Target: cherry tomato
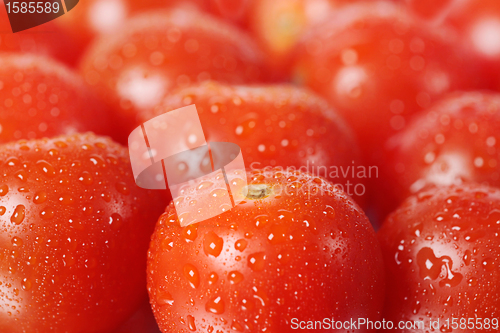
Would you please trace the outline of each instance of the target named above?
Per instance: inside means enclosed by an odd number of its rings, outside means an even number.
[[[241,147],[247,168],[260,169],[277,166],[310,172],[328,179],[342,187],[348,194],[355,197],[357,201],[363,202],[365,191],[364,178],[356,178],[358,167],[363,165],[360,160],[359,149],[349,128],[325,100],[306,90],[286,85],[268,85],[238,86],[227,85],[211,81],[178,90],[165,98],[163,102],[151,112],[141,113],[141,123],[161,114],[195,103],[207,141],[236,143]],[[178,162],[191,168],[210,168],[210,163],[202,163],[205,159],[209,161],[209,156],[204,156],[195,161],[190,155],[191,160]]]
[[[66,30],[62,29],[53,21],[44,24],[21,32],[13,33],[9,21],[3,0],[0,0],[0,51],[21,52],[49,56],[72,66],[76,65],[82,46],[69,35]]]
[[[49,59],[40,56],[12,53],[0,54],[0,142],[47,137],[63,134],[68,134],[80,131],[93,131],[99,134],[107,134],[124,141],[125,137],[121,132],[120,128],[112,126],[110,112],[78,75],[65,67]]]
[[[382,263],[374,232],[366,216],[348,196],[330,183],[306,173],[276,170],[248,172],[248,187],[234,177],[233,198],[245,200],[232,209],[208,220],[182,227],[172,202],[159,220],[151,242],[148,260],[148,288],[153,311],[161,330],[165,332],[183,331],[254,332],[260,331],[291,332],[303,321],[321,320],[332,317],[340,321],[358,317],[377,320],[383,300],[384,281]],[[193,197],[175,200],[201,200],[210,193],[219,195],[219,186],[225,187],[224,178],[214,176],[193,185],[194,193],[187,187],[184,192]],[[220,211],[219,205],[215,200],[211,208]],[[326,327],[316,332],[332,331]],[[210,182],[212,187],[198,186]]]
[[[497,147],[497,140],[500,140],[500,95],[492,93],[470,92],[468,93],[455,93],[439,101],[417,118],[400,134],[392,138],[386,145],[386,161],[382,167],[380,182],[377,188],[385,192],[383,196],[379,196],[378,205],[379,210],[389,213],[399,205],[406,197],[427,187],[435,185],[440,186],[473,181],[471,182],[487,183],[494,186],[500,186],[500,152]]]
[[[85,47],[97,36],[112,33],[124,26],[129,18],[143,11],[152,9],[165,8],[181,5],[192,10],[203,9],[207,9],[207,0],[190,0],[186,1],[174,0],[151,0],[147,1],[133,0],[87,0],[79,2],[77,7],[55,21],[57,25],[69,33],[75,39],[79,41],[79,44]],[[83,47],[80,51],[82,53]]]
[[[435,188],[422,192],[407,199],[384,223],[379,232],[379,237],[384,255],[388,288],[384,312],[386,320],[390,320],[396,325],[401,321],[423,321],[426,326],[419,329],[408,329],[390,330],[396,332],[498,332],[500,312],[500,212],[500,190],[486,186],[471,184],[456,186]],[[430,321],[434,322],[434,326],[430,329]]]
[[[380,148],[389,135],[405,128],[408,119],[420,109],[428,107],[431,102],[444,94],[453,90],[476,86],[481,83],[481,76],[475,72],[474,63],[468,55],[459,48],[458,43],[448,31],[429,27],[414,19],[399,7],[392,3],[375,1],[347,6],[340,10],[327,22],[305,36],[303,42],[297,50],[295,65],[295,81],[305,84],[328,98],[354,129],[359,138],[362,149],[370,161],[381,159]]]
[[[11,143],[0,146],[0,331],[12,333],[25,332],[106,332],[115,328],[133,313],[145,296],[146,256],[149,239],[164,202],[160,197],[135,185],[126,149],[106,138],[96,136],[90,133]]]
[[[111,104],[118,105],[123,115],[133,119],[138,110],[147,110],[153,108],[171,90],[204,80],[211,79],[236,83],[258,81],[264,77],[263,62],[261,53],[247,36],[233,27],[203,14],[178,9],[173,11],[148,13],[131,20],[123,31],[100,38],[87,53],[81,67],[83,75],[88,83],[96,87]]]

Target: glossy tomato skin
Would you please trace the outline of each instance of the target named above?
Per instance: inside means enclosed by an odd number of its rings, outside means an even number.
[[[140,123],[159,115],[195,103],[207,141],[216,142],[231,142],[240,145],[246,167],[252,169],[260,169],[278,166],[295,170],[308,171],[343,186],[344,191],[356,198],[358,203],[363,203],[366,179],[353,177],[351,169],[362,165],[359,148],[349,127],[326,101],[308,90],[286,85],[227,85],[212,81],[178,90],[165,98],[162,103],[151,112],[145,112],[140,115]],[[203,162],[185,161],[191,170]],[[341,173],[340,168],[349,172]]]
[[[135,185],[126,149],[106,138],[89,133],[5,144],[0,147],[0,283],[0,331],[12,333],[25,332],[109,332],[133,313],[145,295],[146,255],[149,238],[164,203],[158,196]]]
[[[382,215],[391,212],[407,197],[427,187],[448,185],[466,182],[475,182],[489,184],[496,187],[500,186],[500,170],[498,164],[500,160],[500,152],[497,147],[500,130],[500,94],[486,92],[457,92],[443,98],[412,121],[404,131],[389,140],[386,145],[386,161],[381,167],[381,176],[376,188],[386,194],[378,197],[378,208]]]
[[[112,126],[110,110],[85,83],[80,76],[61,64],[41,56],[13,53],[2,53],[0,57],[0,99],[2,103],[0,107],[0,144],[21,139],[33,139],[77,132],[93,131],[99,134],[107,134],[124,141],[125,137],[118,127]]]
[[[305,173],[270,170],[248,172],[250,186],[263,186],[270,190],[261,199],[248,199],[231,210],[199,223],[181,227],[173,205],[169,206],[159,220],[150,245],[148,260],[148,288],[153,311],[162,332],[199,331],[230,332],[234,330],[245,332],[267,331],[294,332],[292,319],[303,321],[324,319],[349,320],[353,318],[379,318],[384,288],[382,261],[373,229],[362,211],[348,196],[326,181]],[[209,179],[215,184],[210,191],[217,191],[217,180]],[[233,191],[233,196],[241,195],[242,192]],[[316,331],[332,331],[325,327]],[[195,195],[192,200],[200,199]]]
[[[180,9],[176,10],[149,12],[130,20],[125,28],[117,33],[104,36],[97,40],[85,56],[81,66],[81,72],[88,83],[95,87],[110,104],[117,105],[124,116],[135,120],[137,111],[151,109],[168,93],[174,89],[205,80],[212,79],[234,83],[255,82],[264,78],[263,58],[261,53],[247,35],[236,28],[205,14]]]
[[[492,320],[500,317],[500,266],[500,190],[495,188],[473,184],[429,189],[408,198],[384,223],[378,234],[385,260],[387,281],[391,288],[387,289],[386,303],[384,311],[385,319],[394,322],[424,320],[427,326],[421,330],[397,330],[393,332],[429,332],[429,320],[440,321],[440,325],[434,331],[449,332],[498,332],[498,326],[487,329],[477,326],[467,329],[455,329],[446,326],[446,320],[458,319],[479,318]]]
[[[328,22],[307,34],[297,49],[295,57],[294,71],[295,81],[306,85],[328,98],[354,129],[359,138],[363,150],[371,161],[381,160],[380,149],[387,137],[405,128],[409,119],[421,109],[429,106],[431,102],[449,91],[481,85],[481,76],[475,75],[474,62],[465,51],[461,50],[458,42],[450,31],[437,29],[423,24],[394,3],[376,1],[347,6],[340,10]]]

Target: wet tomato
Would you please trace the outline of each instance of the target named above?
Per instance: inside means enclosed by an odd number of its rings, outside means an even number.
[[[147,13],[133,18],[122,31],[99,38],[85,56],[81,67],[81,71],[87,82],[97,88],[108,102],[119,107],[122,115],[135,120],[136,110],[149,110],[161,101],[166,94],[177,88],[209,79],[237,83],[258,81],[264,77],[262,54],[248,37],[234,27],[207,15],[180,9],[170,11]]]
[[[500,312],[500,236],[500,190],[482,185],[471,184],[430,189],[408,198],[384,223],[378,234],[384,255],[388,288],[384,312],[386,320],[390,320],[396,325],[401,321],[423,321],[425,326],[418,329],[389,330],[393,332],[427,332],[431,331],[450,332],[498,332]]]
[[[115,328],[133,313],[145,296],[146,256],[149,239],[164,203],[158,196],[135,185],[126,149],[106,138],[99,137],[90,133],[11,143],[0,146],[0,331],[12,333],[31,332],[35,333],[50,332],[107,332]]]
[[[441,186],[473,181],[500,187],[500,152],[497,145],[500,131],[500,95],[492,93],[469,92],[467,93],[455,93],[440,100],[414,120],[402,133],[390,139],[386,146],[386,161],[381,168],[381,176],[377,189],[385,194],[378,197],[378,210],[387,213],[392,212],[406,197],[432,185]]]
[[[294,65],[294,80],[307,86],[327,97],[354,129],[359,138],[362,149],[371,162],[380,159],[380,148],[389,135],[404,129],[411,116],[444,94],[457,89],[471,88],[482,83],[482,77],[474,70],[475,62],[461,49],[459,44],[448,30],[432,28],[415,19],[401,8],[392,3],[375,1],[346,6],[336,12],[327,23],[323,24],[304,36],[304,40],[298,47]]]
[[[79,131],[93,131],[100,134],[107,134],[119,139],[119,131],[111,126],[110,115],[107,108],[90,90],[80,76],[58,63],[44,57],[26,54],[8,53],[2,53],[0,59],[0,143],[3,143],[20,139],[32,139],[72,133]]]
[[[296,170],[305,170],[328,179],[336,184],[342,186],[345,192],[361,201],[365,192],[364,177],[358,178],[358,167],[362,166],[359,149],[350,129],[325,100],[307,90],[287,85],[259,85],[245,86],[227,85],[215,82],[207,82],[178,90],[165,98],[163,102],[151,112],[141,113],[141,123],[163,113],[191,104],[195,104],[208,141],[237,143],[241,148],[246,166],[251,169],[260,169],[278,166]],[[211,164],[191,160],[182,162],[182,166],[189,165],[190,169],[204,166],[209,168]]]
[[[247,332],[268,331],[292,332],[304,322],[332,318],[340,321],[355,318],[379,318],[384,288],[383,267],[374,231],[364,213],[347,195],[325,180],[301,172],[283,172],[279,170],[251,171],[247,177],[249,185],[228,176],[233,186],[232,195],[235,201],[244,200],[238,205],[223,214],[217,202],[221,187],[225,188],[224,177],[212,177],[192,185],[195,190],[185,189],[185,195],[175,199],[181,205],[201,200],[211,193],[212,206],[201,208],[218,210],[222,214],[200,222],[182,227],[185,215],[178,217],[172,203],[158,221],[150,246],[148,261],[148,288],[153,311],[162,332],[186,331],[229,332],[235,331]],[[315,331],[332,331],[326,327]],[[184,214],[200,214],[195,210]]]

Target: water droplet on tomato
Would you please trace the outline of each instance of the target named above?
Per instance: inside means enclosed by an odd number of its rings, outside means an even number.
[[[55,176],[56,174],[55,168],[48,162],[44,160],[39,160],[36,164],[37,167],[42,173],[51,178]]]
[[[128,186],[125,182],[119,182],[115,184],[116,190],[120,193],[124,195],[126,195],[130,194],[130,190]]]
[[[120,229],[123,223],[123,220],[121,216],[117,213],[113,213],[109,218],[108,223],[110,225],[111,229],[116,230]]]
[[[156,299],[158,304],[161,305],[173,305],[174,301],[173,297],[172,296],[169,292],[165,291],[161,291],[157,294]]]
[[[264,270],[265,266],[265,264],[266,256],[264,252],[259,252],[251,254],[250,254],[248,258],[248,265],[252,270],[256,271],[260,271]]]
[[[206,303],[205,307],[206,311],[212,313],[216,314],[220,314],[224,313],[225,309],[225,304],[221,297],[219,296],[218,296],[211,299]]]
[[[187,316],[187,320],[188,328],[192,331],[196,331],[195,320],[193,316],[189,315]]]
[[[243,274],[237,271],[232,271],[228,273],[228,281],[232,284],[237,284],[241,282],[244,278]]]
[[[2,184],[1,186],[0,184],[0,196],[4,196],[9,192],[9,188],[6,184]]]
[[[235,249],[241,252],[242,252],[246,249],[248,242],[244,239],[240,239],[235,242]]]
[[[11,222],[17,224],[17,225],[21,224],[24,220],[25,216],[25,206],[23,205],[18,205],[15,209],[11,217]]]
[[[194,265],[190,264],[186,264],[183,269],[184,275],[189,282],[192,288],[197,288],[199,285],[200,281],[200,277],[199,273],[197,269]]]
[[[47,198],[47,196],[46,192],[42,191],[36,193],[33,200],[35,204],[41,204],[45,202]]]
[[[32,284],[31,280],[30,280],[26,278],[24,278],[21,283],[21,285],[22,289],[27,291],[31,289],[32,288]]]
[[[208,283],[211,285],[216,283],[218,281],[218,277],[217,273],[213,272],[212,271],[209,275],[208,279]]]
[[[211,256],[218,257],[222,251],[224,242],[223,239],[216,234],[212,231],[211,231],[206,234],[205,235],[203,244],[203,248],[204,252],[207,256]]]
[[[93,178],[91,174],[87,171],[84,171],[80,176],[78,179],[80,181],[85,185],[92,185],[93,183]]]

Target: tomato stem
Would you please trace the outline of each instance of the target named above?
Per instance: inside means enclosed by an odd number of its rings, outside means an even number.
[[[271,191],[271,187],[266,184],[251,184],[246,187],[246,197],[249,199],[253,200],[262,199],[270,195]]]

